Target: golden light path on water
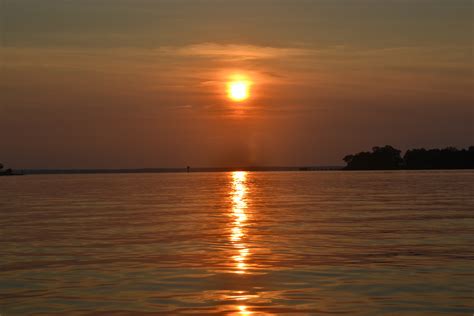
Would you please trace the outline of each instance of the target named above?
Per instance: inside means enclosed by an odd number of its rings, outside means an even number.
[[[230,236],[230,240],[237,253],[233,257],[235,268],[235,273],[242,274],[246,274],[248,256],[251,254],[244,240],[246,235],[245,226],[248,217],[246,211],[248,206],[247,203],[247,195],[248,187],[246,182],[247,180],[247,172],[241,171],[236,171],[232,173],[232,189],[231,193],[232,205],[231,213],[233,218],[233,223]],[[238,306],[237,305],[238,315],[245,316],[253,314],[249,311],[245,305],[242,304]],[[244,294],[237,299],[244,301],[248,298]]]
[[[231,194],[232,202],[232,215],[234,219],[230,238],[234,248],[237,250],[237,254],[233,258],[235,262],[236,272],[241,274],[245,273],[247,268],[246,259],[249,254],[249,250],[243,240],[245,236],[245,232],[244,228],[247,217],[246,211],[247,207],[246,197],[247,191],[246,179],[247,175],[246,172],[240,171],[232,172],[232,190]]]

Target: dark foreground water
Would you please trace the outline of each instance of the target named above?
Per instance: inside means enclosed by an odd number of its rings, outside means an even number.
[[[108,175],[68,175],[0,177],[0,312],[1,316],[18,315],[174,315],[179,314],[230,315],[472,315],[474,300],[474,171],[435,171],[431,172],[326,172],[146,174]]]

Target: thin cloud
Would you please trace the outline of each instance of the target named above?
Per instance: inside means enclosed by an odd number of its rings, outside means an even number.
[[[292,48],[276,47],[251,45],[231,44],[203,43],[195,44],[178,47],[164,47],[159,49],[161,53],[184,56],[207,57],[211,58],[234,59],[246,60],[261,59],[271,59],[278,58],[299,56],[313,54],[312,50],[300,48]]]

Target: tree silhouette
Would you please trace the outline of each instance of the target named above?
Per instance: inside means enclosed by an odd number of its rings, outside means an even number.
[[[474,146],[472,146],[467,149],[463,149],[459,150],[454,147],[449,147],[442,149],[430,149],[428,150],[423,148],[408,150],[404,156],[405,167],[408,169],[470,169],[474,168]]]
[[[442,149],[425,149],[423,148],[407,150],[402,160],[400,155],[401,151],[391,146],[387,145],[383,147],[373,147],[371,152],[363,152],[353,155],[348,155],[343,158],[347,165],[344,169],[349,170],[380,170],[403,169],[474,169],[474,146],[471,146],[467,149],[463,149],[459,150],[454,147],[449,147]]]
[[[378,146],[372,148],[372,152],[361,152],[357,154],[353,155],[348,155],[343,158],[347,165],[345,169],[350,170],[374,170],[399,169],[403,161],[400,155],[401,151],[391,146],[387,145],[379,148]]]

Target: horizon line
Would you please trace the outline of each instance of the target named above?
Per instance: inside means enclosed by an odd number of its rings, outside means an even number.
[[[329,166],[256,166],[234,167],[190,167],[188,172],[187,167],[160,167],[138,168],[15,168],[14,171],[19,171],[25,174],[58,174],[91,173],[173,173],[202,172],[247,171],[313,171],[336,170],[340,170],[344,167],[342,166],[327,165]]]

